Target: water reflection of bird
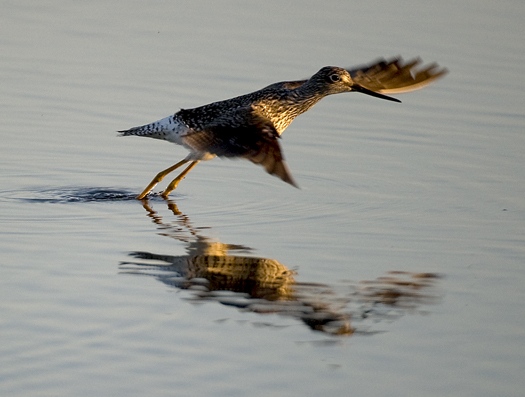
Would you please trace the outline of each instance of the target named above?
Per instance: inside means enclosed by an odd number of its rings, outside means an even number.
[[[173,238],[183,243],[186,251],[184,255],[167,255],[148,252],[133,252],[129,254],[135,260],[120,262],[121,271],[128,274],[150,275],[167,285],[177,288],[193,290],[193,299],[200,301],[216,301],[222,304],[257,313],[278,313],[284,316],[299,319],[312,329],[335,335],[349,335],[357,331],[349,322],[367,319],[391,318],[394,310],[396,316],[408,309],[413,310],[423,303],[431,303],[436,298],[426,290],[430,287],[435,276],[431,274],[396,273],[358,286],[347,283],[336,287],[315,282],[311,283],[297,282],[294,277],[296,273],[274,259],[250,256],[251,249],[241,245],[225,244],[214,240],[202,234],[202,228],[195,227],[187,216],[180,212],[174,202],[168,201],[168,207],[175,216],[168,221],[151,207],[148,201],[144,200],[143,205],[152,221],[158,226],[161,235]],[[389,309],[378,311],[380,303]],[[357,307],[350,310],[352,304]]]
[[[276,83],[254,92],[227,100],[216,102],[193,109],[183,109],[170,116],[150,124],[125,130],[119,132],[124,136],[134,135],[164,140],[183,146],[191,152],[187,157],[171,167],[159,173],[137,198],[142,199],[167,175],[176,169],[188,163],[188,167],[171,182],[162,194],[166,198],[169,194],[197,163],[217,157],[244,158],[263,166],[267,172],[280,178],[291,185],[296,185],[286,165],[278,139],[294,118],[308,110],[324,97],[329,95],[353,91],[396,102],[401,101],[383,94],[408,92],[422,88],[447,73],[446,69],[441,68],[434,64],[418,69],[421,60],[417,59],[404,63],[400,57],[388,61],[380,60],[370,65],[346,69],[328,66],[321,69],[309,79]]]
[[[174,202],[169,201],[168,206],[176,217],[174,223],[167,222],[155,211],[151,207],[148,202],[144,200],[143,205],[151,219],[160,227],[162,235],[184,242],[186,254],[179,256],[158,255],[145,252],[134,252],[129,255],[145,260],[153,261],[152,267],[176,273],[179,278],[171,279],[181,283],[180,287],[204,280],[209,291],[216,291],[223,290],[246,293],[252,298],[260,298],[269,301],[281,301],[288,300],[291,295],[291,286],[295,284],[293,277],[295,273],[276,260],[246,255],[253,249],[241,245],[227,244],[216,241],[202,234],[202,229],[194,227],[188,217],[180,212]],[[161,263],[162,267],[157,266]]]

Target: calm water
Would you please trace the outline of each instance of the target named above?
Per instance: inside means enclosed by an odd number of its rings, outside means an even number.
[[[7,396],[178,395],[234,395],[516,396],[523,395],[525,362],[525,262],[525,81],[524,6],[522,1],[403,2],[236,2],[17,2],[4,3],[0,15],[1,126],[0,167],[0,393]],[[291,170],[301,189],[295,189],[244,161],[215,160],[198,165],[167,202],[156,195],[144,203],[133,199],[156,173],[186,156],[184,150],[160,141],[117,137],[115,131],[157,120],[182,107],[188,108],[255,90],[275,81],[308,77],[325,65],[350,66],[397,54],[438,62],[451,70],[449,76],[423,91],[401,95],[401,105],[355,94],[331,96],[294,122],[283,136],[282,144]]]

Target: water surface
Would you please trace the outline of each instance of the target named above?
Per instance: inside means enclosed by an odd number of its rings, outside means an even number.
[[[398,2],[226,2],[70,3],[66,2],[5,4],[0,19],[2,134],[0,188],[0,389],[4,395],[319,395],[490,396],[523,394],[524,349],[525,172],[523,6],[520,1],[420,3],[406,0]],[[215,160],[198,165],[166,201],[156,194],[143,203],[134,199],[156,173],[186,156],[182,149],[161,141],[118,137],[115,131],[157,120],[178,110],[246,93],[277,81],[308,77],[325,65],[350,66],[397,54],[438,62],[451,70],[448,76],[425,90],[400,96],[402,105],[354,94],[331,96],[292,123],[281,141],[290,168],[301,189],[295,189],[246,161]]]

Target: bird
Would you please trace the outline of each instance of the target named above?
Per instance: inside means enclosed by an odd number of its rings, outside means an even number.
[[[274,83],[254,92],[190,109],[181,109],[174,114],[149,124],[117,132],[122,136],[138,136],[164,140],[184,147],[190,152],[184,159],[157,174],[146,188],[136,198],[140,200],[144,199],[164,177],[182,166],[189,164],[166,188],[160,195],[166,199],[179,183],[199,162],[210,160],[216,157],[229,158],[243,158],[264,167],[268,173],[277,177],[293,186],[298,187],[285,161],[279,140],[283,132],[297,116],[307,111],[323,98],[329,95],[347,92],[357,92],[397,103],[402,101],[384,94],[397,94],[421,89],[446,74],[448,70],[434,63],[423,66],[420,57],[406,62],[400,57],[395,57],[388,60],[381,58],[366,65],[349,68],[330,66],[323,67],[309,79]]]

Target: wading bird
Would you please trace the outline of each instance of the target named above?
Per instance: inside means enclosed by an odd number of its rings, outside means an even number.
[[[255,92],[191,109],[182,109],[176,113],[153,123],[118,132],[123,136],[133,135],[164,140],[183,146],[190,151],[187,157],[158,174],[137,198],[142,199],[167,175],[185,164],[190,163],[167,187],[161,194],[166,197],[173,191],[190,170],[201,161],[209,160],[217,156],[231,158],[244,158],[263,166],[269,174],[275,175],[290,184],[297,187],[285,162],[278,139],[294,118],[308,110],[327,95],[353,91],[400,103],[398,99],[383,95],[407,92],[422,88],[447,73],[446,69],[440,67],[434,63],[421,68],[421,60],[417,58],[405,63],[400,57],[389,60],[382,59],[368,65],[347,69],[330,66],[324,67],[307,80],[290,81],[275,83]]]

